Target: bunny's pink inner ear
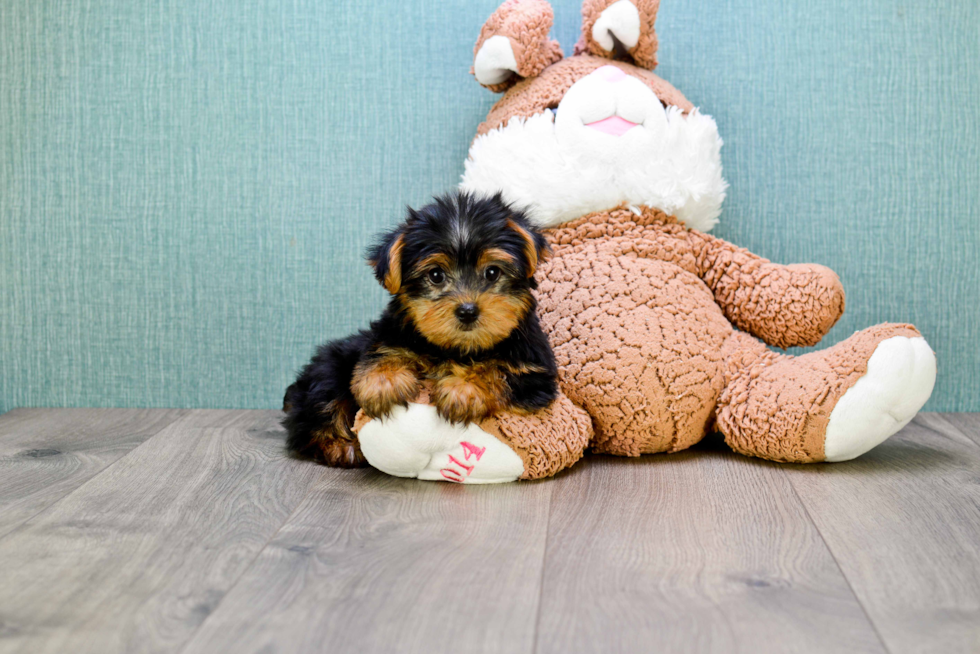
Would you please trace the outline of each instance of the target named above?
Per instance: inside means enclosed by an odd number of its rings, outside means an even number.
[[[585,0],[582,7],[583,23],[582,35],[575,47],[575,54],[587,53],[606,58],[630,61],[640,67],[652,70],[658,65],[656,56],[658,43],[654,27],[660,0]]]
[[[503,92],[521,79],[536,76],[545,68],[563,57],[558,42],[547,38],[553,22],[553,10],[546,0],[506,0],[484,24],[474,50],[474,63],[471,71],[482,85],[496,92]]]

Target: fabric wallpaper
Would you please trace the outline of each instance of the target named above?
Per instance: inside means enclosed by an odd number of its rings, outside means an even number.
[[[19,406],[279,407],[284,387],[318,342],[345,334],[374,317],[386,299],[361,258],[373,234],[399,220],[405,209],[457,184],[470,139],[495,98],[468,75],[474,41],[497,0],[446,1],[257,0],[241,3],[195,0],[61,2],[6,0],[0,4],[0,412]],[[939,377],[929,410],[980,411],[980,3],[973,1],[830,0],[808,3],[773,0],[663,0],[658,25],[661,75],[717,121],[726,143],[722,156],[731,189],[716,234],[777,262],[820,262],[838,271],[848,293],[846,314],[824,342],[833,343],[876,321],[913,322],[938,353]],[[569,54],[579,31],[579,3],[555,0],[555,35]]]

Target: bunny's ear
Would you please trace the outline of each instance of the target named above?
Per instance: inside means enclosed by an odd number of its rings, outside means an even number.
[[[575,47],[575,54],[587,53],[606,58],[630,60],[640,67],[652,70],[658,65],[656,55],[658,43],[654,27],[660,0],[584,0],[582,9],[583,27],[581,38]]]
[[[495,92],[503,92],[521,79],[538,75],[543,69],[561,59],[563,55],[557,41],[547,39],[553,22],[553,10],[546,0],[507,0],[493,14],[484,25],[474,49],[474,62],[471,72],[480,84]]]

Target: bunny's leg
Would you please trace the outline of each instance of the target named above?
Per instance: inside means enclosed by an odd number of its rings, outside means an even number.
[[[917,330],[910,325],[884,324],[863,330],[831,348],[797,357],[771,352],[758,340],[741,332],[734,332],[726,346],[726,386],[718,405],[717,426],[733,450],[748,455],[776,461],[794,462],[845,461],[860,456],[904,427],[927,401],[933,388],[936,371],[935,355]]]
[[[473,484],[498,483],[551,476],[576,462],[582,455],[592,436],[591,418],[562,394],[546,409],[525,415],[509,412],[501,412],[477,424],[453,424],[441,418],[425,391],[406,408],[398,407],[384,420],[372,420],[359,412],[354,428],[367,461],[375,468],[395,476]]]

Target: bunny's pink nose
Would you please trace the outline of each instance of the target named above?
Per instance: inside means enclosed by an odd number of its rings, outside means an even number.
[[[600,75],[606,82],[612,83],[617,82],[627,77],[627,74],[617,67],[610,65],[604,65],[596,70],[596,73]]]

